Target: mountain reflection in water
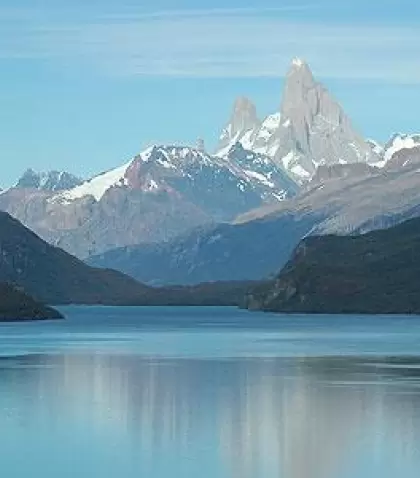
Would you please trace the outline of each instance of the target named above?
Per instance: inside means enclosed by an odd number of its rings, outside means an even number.
[[[24,442],[32,429],[39,440],[49,440],[48,447],[38,449],[37,464],[42,463],[44,450],[51,450],[45,462],[50,464],[42,476],[50,478],[59,471],[61,448],[56,447],[66,426],[70,435],[68,452],[87,440],[93,457],[96,447],[107,445],[125,462],[125,477],[145,476],[149,478],[188,477],[195,473],[203,477],[266,478],[332,478],[339,477],[380,478],[395,476],[413,477],[420,464],[420,368],[409,359],[373,359],[341,358],[307,359],[289,358],[213,360],[186,359],[154,359],[131,355],[70,355],[33,356],[0,360],[0,426],[2,430],[12,429],[22,448],[30,445]],[[105,463],[113,457],[111,452],[101,463],[91,462],[89,471],[113,478],[112,466]],[[86,467],[73,456],[73,472],[84,478]],[[0,445],[12,454],[13,441],[2,433]],[[12,460],[8,466],[21,470]],[[18,423],[21,433],[14,431]],[[20,478],[18,471],[12,476]]]

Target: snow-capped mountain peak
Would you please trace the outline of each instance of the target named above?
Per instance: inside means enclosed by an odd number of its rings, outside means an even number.
[[[258,119],[256,107],[248,98],[243,96],[236,99],[234,103],[232,112],[228,123],[224,128],[220,136],[219,141],[217,156],[224,156],[236,142],[245,140],[249,143],[254,132],[260,126],[260,120]]]
[[[269,157],[255,152],[245,150],[238,141],[227,153],[224,157],[212,156],[203,151],[185,146],[153,146],[138,154],[134,159],[120,167],[101,174],[72,189],[61,193],[50,200],[54,203],[68,204],[86,197],[93,197],[96,202],[100,202],[109,191],[115,188],[136,191],[140,194],[147,194],[161,192],[172,194],[176,191],[190,194],[194,190],[194,195],[198,194],[200,188],[212,188],[219,184],[220,189],[241,191],[263,202],[280,201],[297,192],[297,186],[282,170],[277,167]]]
[[[346,164],[361,162],[371,164],[378,163],[381,159],[368,143],[354,129],[350,121],[339,104],[329,93],[325,87],[316,81],[308,64],[299,57],[292,61],[291,67],[286,76],[280,112],[269,116],[261,122],[255,121],[247,124],[247,129],[238,134],[224,135],[217,152],[217,156],[225,156],[233,145],[238,141],[247,149],[273,158],[274,162],[285,169],[294,180],[302,184],[310,180],[319,165]]]
[[[305,65],[305,61],[298,57],[295,57],[292,61],[292,65],[299,68]]]

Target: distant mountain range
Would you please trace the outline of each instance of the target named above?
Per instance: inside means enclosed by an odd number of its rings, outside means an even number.
[[[372,168],[364,164],[341,165],[319,168],[314,180],[296,197],[277,205],[255,210],[237,219],[235,223],[200,229],[165,243],[133,246],[113,250],[90,258],[88,263],[101,267],[114,267],[144,282],[152,284],[192,284],[206,281],[253,280],[265,278],[276,273],[282,268],[301,239],[308,235],[336,233],[341,235],[362,233],[391,226],[420,215],[420,165],[409,163],[404,167],[394,171],[391,162],[383,169]]]
[[[257,283],[247,282],[236,282],[211,284],[202,284],[192,287],[153,288],[148,287],[121,273],[113,270],[95,269],[60,249],[48,244],[6,213],[0,213],[0,320],[14,320],[60,318],[60,313],[42,304],[46,303],[60,305],[66,304],[103,305],[234,305],[242,304],[245,294]]]
[[[120,168],[104,173],[73,188],[52,194],[50,190],[20,186],[29,182],[20,180],[17,186],[0,194],[0,209],[7,211],[48,241],[82,258],[97,253],[119,246],[168,240],[194,227],[233,220],[237,215],[265,204],[277,203],[298,193],[298,186],[283,170],[272,163],[271,159],[263,155],[245,150],[238,144],[233,146],[224,158],[215,157],[193,148],[172,146],[151,147]]]
[[[15,187],[18,189],[31,189],[52,192],[62,191],[70,189],[82,184],[83,180],[67,172],[57,171],[51,171],[44,173],[35,171],[31,169],[27,169],[17,183]]]
[[[306,238],[299,246],[290,261],[273,282],[258,287],[248,295],[247,304],[249,308],[280,312],[329,313],[420,314],[420,287],[418,279],[420,272],[420,219],[416,218],[389,229],[353,237],[326,236]]]
[[[392,225],[420,214],[420,176],[417,172],[420,160],[420,135],[396,134],[383,146],[360,135],[342,108],[323,85],[316,81],[308,65],[303,60],[295,59],[286,77],[281,103],[275,113],[260,121],[253,101],[243,97],[236,99],[231,117],[223,130],[216,153],[209,154],[201,141],[195,146],[162,145],[150,147],[123,165],[84,181],[65,172],[37,173],[29,169],[13,187],[0,193],[0,209],[9,213],[49,243],[95,265],[117,268],[148,284],[197,284],[204,281],[254,280],[277,273],[301,239],[308,234],[338,233],[343,234],[363,232]]]

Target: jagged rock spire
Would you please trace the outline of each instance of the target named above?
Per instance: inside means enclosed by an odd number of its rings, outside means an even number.
[[[354,129],[350,120],[344,112],[341,106],[322,84],[316,81],[308,64],[302,60],[295,58],[286,77],[281,108],[282,124],[278,131],[280,148],[276,156],[281,159],[292,150],[296,150],[300,153],[299,166],[312,175],[320,164],[355,163],[359,162],[372,163],[377,159],[375,154],[365,140]]]
[[[294,179],[301,183],[310,180],[319,165],[348,164],[361,162],[371,164],[379,162],[380,158],[363,137],[357,133],[341,106],[322,84],[316,81],[308,63],[299,58],[294,58],[285,79],[280,112],[269,116],[261,123],[257,118],[255,106],[246,98],[237,98],[230,122],[222,134],[217,155],[226,155],[229,149],[235,142],[240,141],[246,149],[266,154],[285,169]]]
[[[233,142],[240,141],[247,132],[253,130],[259,126],[260,122],[258,118],[255,104],[247,97],[241,96],[236,99],[234,103],[232,113],[229,121],[227,125],[224,129],[220,137],[219,148],[220,149],[227,147]]]

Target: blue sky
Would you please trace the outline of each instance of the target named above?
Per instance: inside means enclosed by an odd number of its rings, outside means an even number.
[[[255,100],[260,116],[276,111],[280,102],[283,77],[292,58],[299,55],[309,62],[316,76],[323,81],[342,104],[359,130],[367,136],[383,141],[395,131],[420,132],[420,7],[417,0],[355,0],[346,2],[334,0],[261,0],[257,1],[211,0],[159,0],[138,2],[125,0],[0,0],[0,148],[2,163],[0,186],[9,186],[28,167],[39,169],[63,169],[85,176],[119,165],[150,144],[171,142],[194,144],[197,137],[204,137],[210,150],[214,145],[219,131],[228,118],[232,102],[236,96],[244,94]]]

